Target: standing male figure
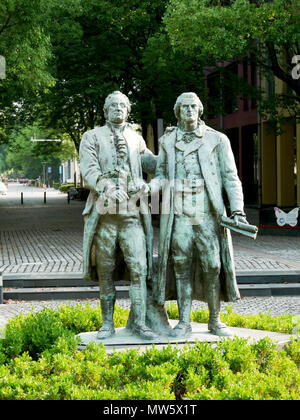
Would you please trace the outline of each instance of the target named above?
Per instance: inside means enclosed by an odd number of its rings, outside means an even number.
[[[144,139],[126,123],[130,110],[130,103],[127,97],[117,90],[107,97],[104,105],[105,125],[84,133],[80,146],[80,168],[86,187],[91,190],[83,213],[85,222],[83,251],[84,273],[84,278],[88,280],[92,279],[91,249],[95,246],[96,272],[100,288],[100,298],[103,322],[102,326],[98,333],[98,339],[104,339],[115,333],[113,321],[114,307],[116,296],[114,281],[119,262],[118,258],[121,253],[128,269],[131,283],[129,293],[131,300],[130,328],[136,334],[145,339],[153,339],[156,335],[145,325],[146,299],[147,293],[146,284],[147,274],[151,272],[152,242],[151,214],[140,214],[139,210],[133,207],[128,211],[127,206],[130,194],[141,190],[146,193],[148,186],[143,182],[142,174],[141,155],[146,154],[153,156],[151,151],[147,149]]]
[[[160,216],[159,275],[153,291],[154,300],[161,306],[167,300],[176,298],[173,292],[176,290],[179,313],[179,322],[171,333],[174,337],[186,336],[191,332],[190,313],[193,298],[207,301],[209,309],[209,318],[208,329],[214,334],[222,336],[230,335],[229,329],[220,322],[220,300],[233,301],[240,298],[236,282],[230,232],[219,225],[220,219],[225,213],[225,207],[222,195],[223,189],[227,194],[231,210],[231,216],[236,221],[247,223],[244,212],[243,195],[241,183],[238,177],[234,158],[228,138],[223,134],[207,126],[200,118],[203,112],[203,106],[196,93],[184,93],[177,98],[174,110],[179,126],[169,128],[160,140],[160,149],[155,176],[150,185],[153,194],[158,190],[163,180],[167,180],[169,188],[167,195],[163,190],[163,207],[170,210]],[[195,204],[196,217],[191,217],[191,208]],[[178,211],[178,201],[181,206],[182,211]]]

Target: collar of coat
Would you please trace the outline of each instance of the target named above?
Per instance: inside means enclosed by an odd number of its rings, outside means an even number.
[[[125,122],[121,124],[115,124],[109,121],[106,121],[106,127],[107,125],[114,134],[117,131],[124,131],[125,127],[127,127],[127,123]]]
[[[121,130],[122,134],[126,141],[128,148],[134,150],[137,146],[136,141],[137,143],[137,139],[141,137],[132,127],[130,124],[126,123],[119,128]],[[106,122],[105,126],[97,127],[93,130],[90,130],[93,132],[97,142],[101,140],[101,143],[107,143],[107,147],[110,148],[109,141],[110,137],[114,136],[114,132],[111,126],[111,125]]]
[[[178,127],[171,127],[167,128],[165,133],[160,140],[162,146],[168,154],[171,153],[171,154],[175,152],[175,147],[184,152],[185,155],[192,152],[197,150],[197,149],[201,150],[201,155],[208,157],[220,142],[220,137],[217,131],[211,128],[203,122],[202,124],[192,133],[196,135],[194,140],[188,144],[183,144],[183,140],[182,142],[181,139],[184,133],[183,130]]]

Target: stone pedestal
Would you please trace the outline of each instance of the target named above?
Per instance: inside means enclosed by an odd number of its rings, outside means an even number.
[[[182,348],[187,342],[192,345],[198,342],[205,341],[213,344],[224,338],[219,337],[210,333],[207,328],[207,324],[193,323],[192,324],[192,332],[189,337],[180,339],[167,336],[161,336],[154,342],[144,340],[132,334],[125,328],[117,328],[116,332],[113,336],[103,340],[97,340],[97,332],[85,332],[77,335],[80,337],[81,341],[78,347],[80,350],[84,350],[86,346],[92,342],[104,345],[108,353],[114,351],[122,351],[128,349],[138,349],[142,351],[154,344],[158,348],[166,347],[168,344],[175,345]],[[268,337],[276,342],[281,348],[290,341],[291,335],[266,331],[242,328],[230,327],[233,335],[229,337],[225,339],[231,339],[235,337],[245,338],[249,338],[249,343]],[[168,320],[173,328],[176,325],[178,321]]]

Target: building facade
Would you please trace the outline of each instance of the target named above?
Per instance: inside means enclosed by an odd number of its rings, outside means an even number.
[[[300,125],[288,120],[280,129],[278,135],[266,120],[262,120],[259,114],[256,99],[247,99],[230,94],[230,87],[225,87],[221,93],[225,116],[216,114],[210,105],[208,110],[207,123],[225,132],[230,139],[238,170],[243,186],[246,205],[254,205],[260,208],[271,206],[290,208],[300,205]],[[245,60],[243,63],[224,63],[225,68],[242,80],[247,81],[249,85],[263,89],[267,96],[271,88],[278,94],[284,91],[283,83],[274,78],[274,85],[270,87],[270,82],[261,76],[259,69],[253,64]],[[209,97],[215,97],[220,95],[219,85],[220,73],[209,69],[206,73],[206,85]]]
[[[61,183],[64,184],[73,184],[75,179],[76,179],[76,184],[80,183],[80,166],[78,161],[75,156],[73,159],[70,159],[61,163],[61,171],[60,169]]]

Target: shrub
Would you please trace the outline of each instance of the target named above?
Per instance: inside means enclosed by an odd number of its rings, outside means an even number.
[[[225,323],[229,326],[234,327],[254,329],[271,331],[291,334],[293,330],[299,323],[299,319],[292,314],[284,314],[272,317],[269,313],[264,313],[245,315],[232,312],[232,305],[225,305],[226,312],[221,314],[221,321]],[[191,321],[201,323],[208,323],[209,313],[207,309],[201,308],[191,312]],[[179,319],[177,304],[171,302],[166,307],[169,318],[174,319]]]
[[[46,308],[36,314],[31,313],[25,317],[22,314],[11,321],[6,328],[6,335],[4,341],[6,355],[11,358],[16,356],[24,352],[28,352],[34,358],[38,357],[44,350],[48,349],[57,341],[59,337],[68,336],[73,336],[72,331],[67,330],[59,319],[56,313],[50,309]]]
[[[280,351],[270,339],[264,339],[252,344],[246,339],[236,338],[228,340],[223,339],[213,346],[205,342],[199,342],[192,346],[187,344],[182,348],[168,345],[161,349],[151,346],[141,353],[137,350],[129,350],[107,354],[103,345],[89,344],[84,351],[78,351],[75,334],[85,331],[97,330],[102,322],[100,307],[92,308],[87,305],[61,305],[57,310],[47,309],[25,316],[21,314],[10,321],[6,329],[6,338],[0,341],[0,399],[21,399],[112,400],[116,399],[155,400],[189,399],[194,400],[221,399],[285,399],[296,400],[300,398],[299,391],[300,378],[299,367],[300,342],[294,339],[287,345],[285,350]],[[273,325],[274,329],[292,329],[285,324],[288,318],[284,317],[257,316],[237,317],[229,309],[227,313],[229,325],[231,321],[248,325],[259,322],[264,326]],[[115,316],[116,326],[125,326],[129,310],[116,307]],[[197,310],[192,315],[192,320],[205,320],[208,313],[204,310]],[[168,311],[176,314],[176,309],[172,304]]]
[[[72,187],[74,187],[74,183],[70,183],[72,184],[63,184],[58,188],[59,190],[60,191],[64,193],[67,193],[69,188]],[[76,188],[79,188],[80,186],[80,184],[76,184]]]
[[[33,358],[37,358],[44,350],[55,349],[59,343],[58,339],[63,337],[73,345],[72,339],[74,335],[86,331],[91,331],[98,330],[102,324],[102,319],[100,306],[93,308],[88,305],[61,305],[58,310],[45,308],[37,313],[31,312],[25,317],[22,313],[11,320],[6,327],[5,332],[5,338],[2,342],[2,353],[4,350],[4,356],[11,358],[26,352]],[[114,318],[115,325],[118,327],[125,325],[130,310],[116,307]]]

